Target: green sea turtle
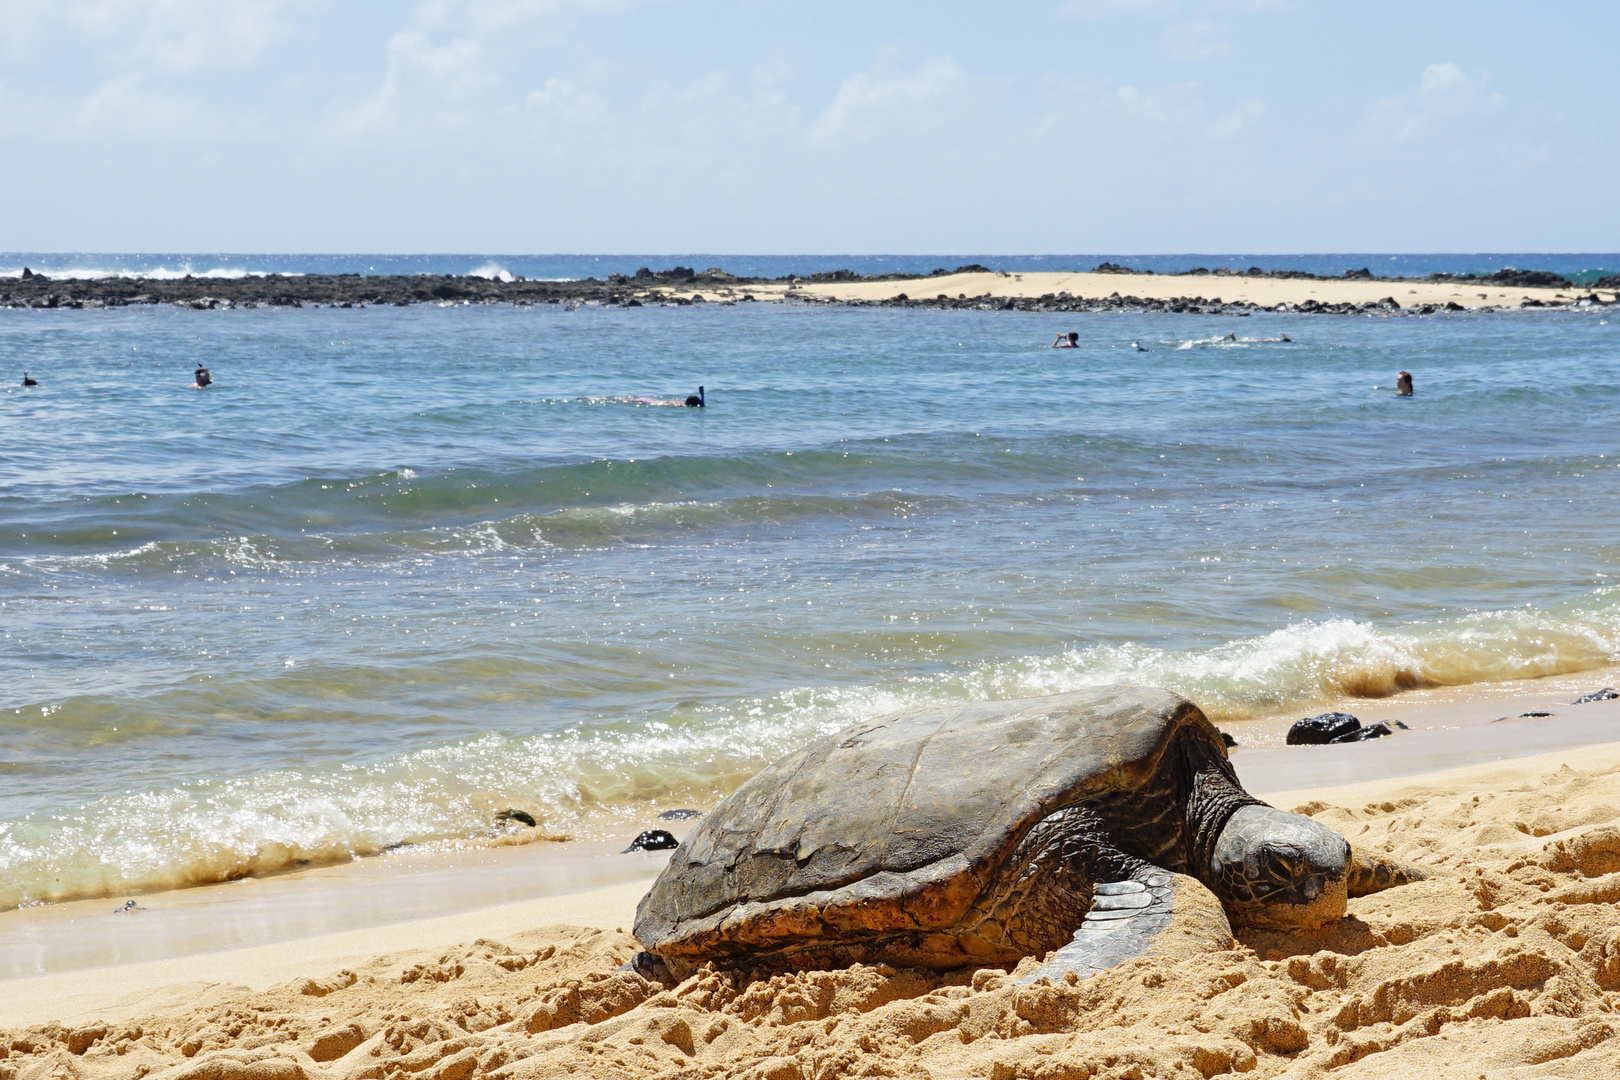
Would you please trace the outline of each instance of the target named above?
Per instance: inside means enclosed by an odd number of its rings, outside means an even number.
[[[1342,835],[1310,818],[1275,810],[1244,792],[1218,733],[1194,703],[1164,691],[1115,686],[1050,697],[924,709],[886,716],[819,740],[760,772],[719,804],[677,849],[636,912],[635,935],[647,950],[633,963],[646,972],[665,964],[677,977],[710,960],[725,966],[826,967],[866,961],[941,969],[998,964],[1053,953],[1031,977],[1094,973],[1141,954],[1181,955],[1229,946],[1232,925],[1279,928],[1319,925],[1343,916],[1346,899],[1422,877],[1416,870],[1354,856]]]

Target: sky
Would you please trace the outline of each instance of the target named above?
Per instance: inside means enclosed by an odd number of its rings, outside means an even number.
[[[965,3],[925,0],[0,0],[0,251],[430,252],[1033,253],[1620,251],[1620,112],[1613,95],[1620,3],[1576,0],[1552,7],[1494,0],[1042,0]]]

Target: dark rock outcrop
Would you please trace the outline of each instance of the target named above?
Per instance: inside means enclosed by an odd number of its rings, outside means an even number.
[[[1358,718],[1348,713],[1332,712],[1299,720],[1289,730],[1286,739],[1287,745],[1322,745],[1341,740],[1344,736],[1353,734],[1361,729],[1361,723]]]
[[[668,850],[678,846],[678,842],[672,834],[665,830],[659,829],[642,831],[622,853],[630,853],[642,851]]]

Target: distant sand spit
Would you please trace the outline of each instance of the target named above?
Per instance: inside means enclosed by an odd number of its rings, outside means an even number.
[[[944,297],[1037,298],[1049,294],[1096,300],[1116,294],[1160,301],[1203,299],[1209,302],[1263,306],[1316,304],[1376,304],[1388,296],[1404,308],[1453,303],[1465,309],[1520,306],[1528,299],[1544,304],[1569,303],[1588,293],[1582,288],[1509,287],[1450,281],[1409,281],[1346,279],[1281,279],[1257,277],[1047,272],[1007,273],[986,272],[953,274],[911,280],[805,283],[792,289],[790,294],[848,301],[885,301],[904,295],[916,300]],[[770,284],[747,287],[759,299],[789,296],[789,286]],[[1610,291],[1597,294],[1606,301],[1618,295]]]
[[[741,1077],[792,1080],[840,1076],[1042,1078],[1199,1078],[1238,1073],[1259,1077],[1614,1077],[1620,1067],[1620,742],[1425,776],[1272,797],[1340,828],[1355,844],[1431,867],[1432,880],[1351,902],[1350,915],[1331,930],[1313,934],[1244,933],[1239,948],[1186,960],[1142,959],[1077,985],[1019,987],[1000,969],[940,976],[874,966],[751,981],[707,970],[670,989],[615,970],[636,948],[627,928],[639,885],[268,948],[7,983],[2,1016],[10,1023],[51,1014],[69,1019],[0,1033],[0,1078],[357,1078]]]

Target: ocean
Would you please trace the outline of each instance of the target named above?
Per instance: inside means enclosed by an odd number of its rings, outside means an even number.
[[[422,844],[488,837],[498,810],[525,809],[550,831],[583,832],[666,806],[707,805],[761,766],[818,734],[909,705],[1052,693],[1120,680],[1164,685],[1194,698],[1225,725],[1354,695],[1581,671],[1619,662],[1620,323],[1601,311],[1529,311],[1431,318],[986,313],[713,304],[682,308],[439,307],[335,309],[0,311],[0,733],[0,908],[221,880]],[[704,385],[707,408],[659,407],[636,398],[681,398]],[[1410,400],[1389,392],[1401,368],[1417,380]],[[188,390],[195,364],[213,369],[213,388]],[[1049,350],[1054,332],[1072,330],[1080,349]],[[624,257],[630,268],[704,259]]]

